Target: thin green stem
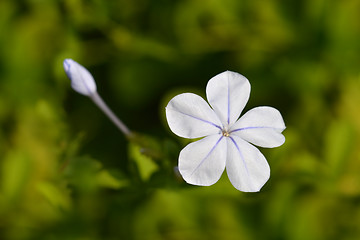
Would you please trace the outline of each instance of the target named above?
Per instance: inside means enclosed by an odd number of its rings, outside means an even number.
[[[126,137],[130,137],[132,136],[132,132],[129,129],[113,112],[107,105],[96,91],[95,93],[91,94],[90,97],[93,101],[105,114],[118,128]]]

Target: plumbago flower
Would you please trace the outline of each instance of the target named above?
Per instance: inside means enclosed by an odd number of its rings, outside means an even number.
[[[270,168],[263,154],[252,144],[262,147],[271,148],[281,146],[285,141],[285,137],[281,134],[285,127],[283,119],[279,111],[274,108],[262,106],[251,109],[240,118],[239,117],[248,100],[250,92],[250,82],[243,76],[235,72],[227,71],[217,75],[209,80],[206,89],[206,93],[209,104],[201,97],[192,93],[185,93],[178,95],[171,99],[166,108],[166,117],[171,130],[180,137],[193,139],[198,138],[202,139],[188,144],[179,154],[179,171],[186,182],[195,185],[208,186],[217,182],[225,169],[230,181],[236,189],[246,192],[258,192],[270,177]]]

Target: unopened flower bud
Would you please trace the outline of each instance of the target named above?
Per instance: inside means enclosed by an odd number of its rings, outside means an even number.
[[[63,63],[64,69],[68,77],[71,81],[71,86],[74,90],[83,95],[89,96],[95,93],[96,93],[97,89],[96,88],[96,84],[93,77],[89,71],[81,65],[71,59],[65,59]]]

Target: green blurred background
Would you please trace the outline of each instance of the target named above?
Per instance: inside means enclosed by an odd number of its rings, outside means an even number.
[[[106,239],[240,239],[360,239],[360,110],[360,0],[308,0],[301,1],[219,0],[87,0],[0,0],[0,239],[75,239],[83,240]],[[281,111],[287,126],[285,145],[274,149],[262,149],[271,167],[271,177],[260,193],[242,193],[233,188],[225,173],[219,182],[209,188],[186,185],[173,171],[179,151],[189,142],[170,133],[166,123],[164,109],[170,98],[181,92],[193,92],[204,96],[206,83],[213,76],[225,70],[240,72],[250,80],[252,90],[246,110],[259,105],[273,106]],[[72,58],[88,68],[96,80],[100,95],[130,128],[146,137],[141,141],[162,154],[141,154],[142,147],[133,143],[129,144],[123,136],[89,99],[72,91],[61,62],[66,58]]]

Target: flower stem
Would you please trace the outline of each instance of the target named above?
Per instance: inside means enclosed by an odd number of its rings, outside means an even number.
[[[95,93],[91,94],[90,97],[93,101],[105,114],[118,128],[126,137],[131,137],[132,133],[129,129],[113,112],[107,105],[96,91]]]

